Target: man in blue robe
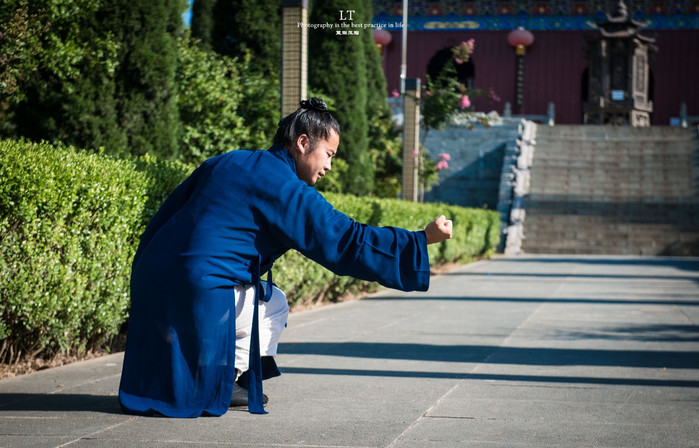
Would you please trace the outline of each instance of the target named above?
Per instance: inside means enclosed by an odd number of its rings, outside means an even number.
[[[270,283],[261,285],[260,275],[270,270],[275,260],[292,248],[339,275],[347,275],[402,290],[428,290],[430,274],[426,245],[451,238],[453,224],[442,215],[417,233],[393,227],[378,228],[356,222],[336,210],[311,186],[330,169],[339,144],[340,128],[321,99],[302,101],[302,107],[281,121],[272,147],[265,151],[233,151],[207,160],[169,196],[144,232],[132,264],[130,320],[119,397],[124,412],[149,415],[156,413],[173,417],[192,417],[224,414],[238,391],[249,397],[249,412],[264,413],[262,379],[280,374],[272,358],[263,355],[274,354],[281,329],[263,336],[266,348],[260,349],[259,303],[274,297],[277,327],[285,321],[288,309],[278,305],[283,294]],[[249,342],[249,365],[236,370],[236,348]],[[246,324],[239,323],[243,303],[248,308]]]

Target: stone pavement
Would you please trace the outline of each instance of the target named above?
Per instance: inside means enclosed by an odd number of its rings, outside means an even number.
[[[118,354],[0,381],[0,447],[387,447],[699,447],[699,259],[581,256],[529,256],[479,261],[434,278],[428,293],[407,293],[385,290],[366,299],[293,314],[280,346],[279,363],[285,374],[264,384],[270,399],[267,415],[251,415],[239,408],[223,416],[186,420],[122,415],[116,398],[122,355]]]

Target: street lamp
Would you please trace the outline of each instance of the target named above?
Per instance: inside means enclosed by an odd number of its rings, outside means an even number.
[[[515,110],[516,114],[522,114],[524,110],[524,62],[525,48],[531,45],[534,41],[534,37],[531,32],[521,27],[519,27],[508,34],[507,39],[509,44],[514,47],[517,55],[516,66],[516,80],[515,85],[516,89]]]

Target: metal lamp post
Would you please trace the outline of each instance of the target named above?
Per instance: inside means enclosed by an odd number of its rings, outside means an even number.
[[[519,26],[517,29],[511,31],[507,37],[508,43],[515,48],[517,57],[516,62],[516,72],[515,89],[516,93],[515,102],[515,113],[520,114],[524,113],[524,60],[526,49],[529,46],[534,42],[534,37],[531,32]]]

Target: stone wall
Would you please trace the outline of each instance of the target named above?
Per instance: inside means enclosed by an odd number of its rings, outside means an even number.
[[[495,210],[498,204],[503,162],[506,154],[510,155],[514,150],[518,133],[518,121],[510,121],[488,128],[477,124],[472,131],[464,127],[449,127],[443,131],[431,130],[425,143],[427,154],[436,161],[439,153],[448,153],[451,158],[448,169],[440,171],[438,184],[425,193],[425,202],[442,202],[469,207],[485,207]]]

